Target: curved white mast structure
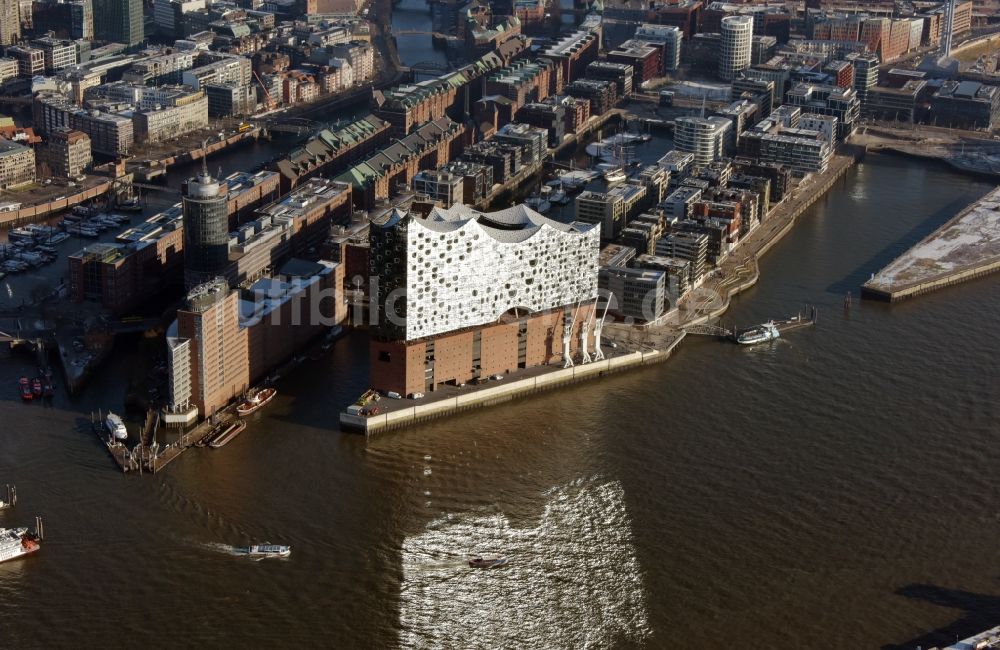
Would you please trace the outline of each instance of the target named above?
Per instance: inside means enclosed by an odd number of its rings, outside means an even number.
[[[592,360],[588,350],[589,346],[588,338],[590,322],[590,318],[587,314],[582,323],[580,332],[581,364],[588,364]]]
[[[604,312],[600,318],[595,320],[595,352],[593,358],[594,361],[604,360],[605,358],[601,345],[601,339],[603,326],[610,304],[610,298],[606,303]]]
[[[573,309],[573,318],[568,327],[566,324],[565,311],[564,315],[563,349],[564,368],[569,368],[575,366],[570,353],[570,347],[572,336],[572,331],[576,321],[576,308]]]

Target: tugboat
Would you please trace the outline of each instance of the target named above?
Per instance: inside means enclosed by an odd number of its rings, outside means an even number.
[[[488,558],[485,559],[479,556],[468,559],[468,563],[471,568],[490,569],[499,567],[508,563],[508,557]]]
[[[33,397],[41,397],[43,393],[43,389],[41,381],[39,378],[34,378],[32,382],[32,393]]]
[[[253,558],[282,557],[286,557],[290,556],[291,550],[290,546],[285,545],[265,544],[257,544],[244,547],[236,548],[235,551],[240,554],[246,555]]]
[[[780,332],[773,322],[769,322],[744,330],[737,335],[736,339],[739,344],[746,345],[751,345],[775,340],[780,337]]]
[[[236,411],[238,416],[242,417],[253,413],[264,406],[276,396],[276,389],[268,387],[254,393],[247,398],[237,406]]]
[[[27,377],[21,377],[19,381],[19,389],[22,400],[27,401],[31,401],[33,398],[31,387],[29,381]]]
[[[55,387],[51,380],[47,379],[43,385],[43,395],[46,397],[53,397],[55,393]]]

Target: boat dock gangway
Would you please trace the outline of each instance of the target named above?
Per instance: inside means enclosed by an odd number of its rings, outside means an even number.
[[[721,326],[704,324],[689,326],[682,329],[687,335],[695,335],[708,336],[720,338],[729,338],[735,335],[733,331]]]

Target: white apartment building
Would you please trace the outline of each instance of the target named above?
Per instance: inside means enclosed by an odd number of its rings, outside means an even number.
[[[723,17],[721,24],[721,46],[719,62],[719,77],[726,81],[731,81],[738,77],[741,72],[750,68],[751,63],[753,28],[753,17],[745,15]]]

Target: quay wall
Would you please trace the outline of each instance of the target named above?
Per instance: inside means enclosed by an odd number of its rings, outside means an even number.
[[[77,205],[107,193],[112,185],[112,181],[108,180],[100,183],[94,187],[83,189],[77,193],[46,202],[24,207],[14,211],[0,213],[0,228],[4,229],[18,226],[47,217],[51,214],[69,209]]]
[[[897,289],[881,289],[867,283],[862,286],[861,293],[862,297],[886,302],[897,302],[988,275],[1000,271],[1000,259],[994,259],[983,263],[966,267]]]
[[[145,160],[142,164],[141,169],[137,169],[138,174],[147,180],[159,174],[165,173],[168,168],[177,164],[188,163],[200,160],[208,155],[241,143],[248,140],[254,140],[261,136],[261,127],[255,127],[245,132],[234,134],[224,140],[217,141],[205,147],[201,147],[188,151],[179,152],[158,158]]]
[[[604,376],[612,373],[663,361],[669,358],[684,337],[682,333],[667,349],[633,353],[574,367],[555,369],[533,377],[510,381],[505,380],[503,384],[487,388],[476,389],[464,394],[369,417],[354,416],[343,411],[340,415],[341,430],[360,432],[369,435],[380,432],[395,430],[422,422],[464,411],[507,402],[522,396]]]

